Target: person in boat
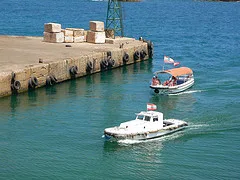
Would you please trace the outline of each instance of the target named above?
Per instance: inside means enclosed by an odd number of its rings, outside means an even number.
[[[153,76],[152,81],[152,85],[157,85],[161,84],[161,82],[158,78],[157,76]]]
[[[174,86],[177,84],[177,78],[173,76],[172,75],[171,84],[169,85]]]
[[[163,85],[168,86],[175,86],[177,83],[177,78],[173,76],[170,78],[170,80],[165,81]]]

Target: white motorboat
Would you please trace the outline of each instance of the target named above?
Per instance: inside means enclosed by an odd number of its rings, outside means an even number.
[[[151,111],[140,111],[142,112],[136,114],[136,116],[135,120],[131,120],[126,122],[121,123],[120,126],[111,127],[104,130],[104,135],[105,139],[110,140],[143,140],[151,139],[156,138],[173,133],[177,131],[181,130],[187,126],[187,122],[183,121],[184,120],[170,119],[163,119],[163,113],[155,111],[153,111],[154,109],[149,110]],[[154,106],[156,105],[150,104]]]
[[[186,67],[179,67],[181,68],[176,68],[167,70],[159,71],[155,72],[150,85],[150,88],[154,89],[155,94],[156,93],[163,94],[175,94],[184,91],[194,85],[194,79],[193,72],[190,68]],[[161,80],[157,77],[162,74],[167,74],[171,75],[170,78],[165,81],[161,82]]]

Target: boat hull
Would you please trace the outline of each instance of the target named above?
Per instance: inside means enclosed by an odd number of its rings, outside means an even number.
[[[155,90],[154,91],[154,92],[160,94],[164,95],[165,93],[165,95],[170,94],[174,94],[182,92],[188,89],[193,86],[194,82],[194,79],[190,79],[190,80],[182,84],[174,86],[169,86],[157,85],[153,86],[155,85],[150,85],[150,88]]]
[[[125,140],[147,140],[157,138],[171,134],[177,131],[179,131],[185,128],[186,128],[187,124],[185,121],[182,121],[182,123],[176,125],[176,124],[171,125],[167,127],[153,131],[149,131],[134,133],[124,133],[126,134],[111,131],[111,128],[105,130],[104,132],[104,136],[106,140],[114,141]]]

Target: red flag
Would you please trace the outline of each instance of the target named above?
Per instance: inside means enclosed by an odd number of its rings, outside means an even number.
[[[179,62],[174,62],[173,65],[175,66],[177,66],[181,63]]]
[[[174,62],[174,60],[168,56],[164,56],[164,63],[171,64],[175,63]]]
[[[157,109],[157,106],[155,104],[149,103],[147,105],[147,109],[148,111],[152,111]]]

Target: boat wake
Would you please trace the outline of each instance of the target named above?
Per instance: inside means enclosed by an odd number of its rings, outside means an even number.
[[[206,90],[188,90],[190,91],[186,91],[174,94],[169,94],[169,96],[175,96],[185,94],[190,94],[199,92],[203,92]]]
[[[211,125],[207,124],[196,124],[194,125],[190,125],[189,124],[188,129],[198,129],[203,127],[207,127]]]

